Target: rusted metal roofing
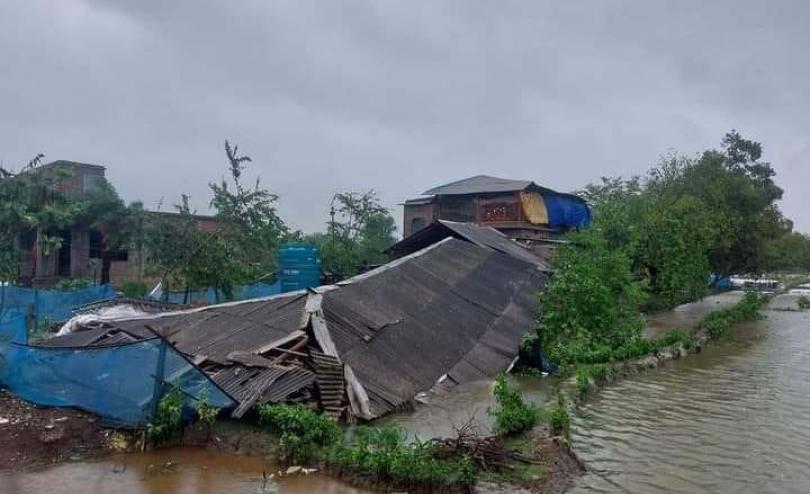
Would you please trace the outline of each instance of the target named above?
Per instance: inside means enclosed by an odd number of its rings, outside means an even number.
[[[547,278],[535,266],[504,254],[453,238],[449,238],[418,253],[339,285],[339,289],[324,292],[322,305],[328,330],[342,361],[350,367],[368,394],[372,416],[379,416],[404,404],[418,393],[429,389],[446,373],[456,384],[493,375],[507,368],[517,354],[519,343],[523,335],[535,327],[538,312],[536,294]]]
[[[386,251],[394,257],[400,257],[417,251],[448,237],[454,237],[473,243],[482,247],[494,250],[535,265],[541,269],[547,271],[548,267],[545,261],[530,251],[492,227],[444,220],[437,220],[428,226],[391,246]]]

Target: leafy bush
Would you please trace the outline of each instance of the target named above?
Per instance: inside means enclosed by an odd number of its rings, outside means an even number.
[[[742,322],[756,320],[760,318],[759,310],[765,305],[767,298],[754,292],[747,292],[741,301],[732,307],[713,312],[704,317],[697,326],[697,329],[705,331],[708,336],[713,339],[717,339],[725,335],[734,324]]]
[[[678,344],[686,348],[690,348],[692,344],[692,337],[687,333],[683,331],[679,330],[671,330],[664,334],[664,336],[660,340],[663,346],[670,346]]]
[[[54,290],[61,291],[76,291],[81,290],[88,287],[92,284],[92,280],[85,278],[69,278],[58,281],[53,287]]]
[[[339,469],[343,472],[373,477],[401,488],[427,488],[431,490],[435,487],[473,485],[477,476],[477,470],[474,463],[468,457],[446,458],[439,457],[432,443],[416,440],[410,444],[405,441],[406,437],[402,429],[395,427],[372,428],[360,426],[354,429],[354,441],[348,445],[340,444],[331,449],[328,461],[331,466]]]
[[[564,395],[559,392],[557,406],[551,409],[548,413],[548,421],[550,430],[553,435],[561,436],[567,440],[565,441],[570,441],[570,432],[571,424]]]
[[[629,259],[622,249],[610,248],[602,237],[592,229],[572,235],[571,242],[558,248],[553,259],[551,281],[540,297],[541,314],[538,326],[538,332],[543,348],[550,360],[562,366],[571,365],[588,353],[598,350],[605,353],[639,336],[644,323],[637,306],[644,301],[643,287],[633,276]]]
[[[129,298],[142,298],[146,295],[148,288],[145,282],[141,282],[132,280],[127,280],[122,283],[121,287],[121,291],[124,297]]]
[[[798,300],[798,305],[799,309],[804,310],[806,310],[810,309],[810,299],[806,296],[801,296]]]
[[[197,420],[206,427],[211,428],[214,424],[220,411],[220,409],[211,405],[208,400],[208,396],[204,395],[198,400],[196,407]]]
[[[610,369],[607,364],[598,363],[600,364],[591,364],[579,366],[576,372],[576,384],[578,391],[582,394],[586,393],[589,388],[589,383],[590,379],[599,380],[606,378]]]
[[[525,401],[519,387],[510,385],[503,374],[499,374],[495,382],[494,395],[498,406],[494,409],[488,409],[487,413],[494,418],[494,431],[500,435],[507,435],[519,433],[530,429],[537,423],[540,417],[540,410],[533,404]]]
[[[266,404],[258,408],[259,420],[261,424],[280,436],[280,444],[283,461],[301,462],[316,459],[320,456],[324,448],[332,446],[340,441],[341,433],[336,423],[328,417],[302,405],[272,404]]]
[[[180,435],[182,431],[182,407],[183,399],[181,391],[177,387],[172,387],[169,391],[165,392],[159,400],[156,413],[152,420],[147,426],[147,435],[155,442],[162,442],[170,440]]]
[[[585,394],[589,389],[590,384],[589,383],[589,375],[583,369],[578,369],[576,375],[576,388],[580,394]]]

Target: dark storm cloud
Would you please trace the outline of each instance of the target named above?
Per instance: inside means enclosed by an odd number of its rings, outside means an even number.
[[[532,179],[562,190],[576,189],[602,175],[641,173],[671,149],[690,154],[718,144],[724,132],[734,127],[763,143],[786,191],[783,209],[804,231],[810,231],[809,156],[810,102],[805,94],[810,82],[808,11],[805,2],[527,2],[327,2],[67,1],[0,3],[0,157],[6,165],[24,162],[39,151],[49,157],[102,163],[123,195],[154,207],[163,196],[168,204],[187,191],[202,212],[207,208],[207,182],[225,171],[221,142],[229,137],[254,158],[253,173],[281,196],[280,211],[294,227],[310,231],[321,228],[331,195],[339,190],[377,188],[389,207],[436,184],[479,173]]]

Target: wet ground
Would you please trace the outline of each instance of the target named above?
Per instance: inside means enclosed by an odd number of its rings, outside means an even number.
[[[730,340],[710,345],[702,352],[612,384],[584,402],[574,419],[573,446],[590,471],[578,480],[574,493],[806,493],[810,488],[810,312],[786,311],[795,305],[798,293],[774,299],[765,320],[736,328]],[[195,449],[169,449],[154,453],[113,456],[102,461],[75,462],[30,472],[0,473],[0,494],[75,493],[90,494],[281,493],[357,494],[364,492],[321,474],[279,476],[277,467],[259,458]],[[428,404],[388,418],[423,438],[454,435],[454,428],[473,418],[484,434],[492,424],[485,410],[492,405],[492,382],[474,382],[427,398]],[[650,317],[650,336],[672,329],[688,329],[706,313],[734,303],[741,294],[731,292]],[[518,378],[530,399],[544,405],[552,399],[555,381],[551,378]]]
[[[221,453],[191,448],[164,449],[153,453],[117,455],[98,461],[67,463],[46,469],[19,473],[0,473],[0,493],[5,494],[206,494],[316,494],[363,494],[368,491],[352,488],[332,478],[316,473],[280,476],[278,468],[260,458]]]

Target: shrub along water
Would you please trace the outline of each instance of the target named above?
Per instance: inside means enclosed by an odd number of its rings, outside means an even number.
[[[501,435],[517,434],[531,429],[541,419],[541,411],[533,404],[525,400],[519,387],[511,385],[507,382],[506,378],[502,372],[496,377],[494,392],[497,407],[488,409],[487,413],[494,418],[494,433]]]
[[[153,442],[158,443],[165,442],[174,439],[180,435],[182,431],[183,394],[177,387],[171,387],[168,391],[163,394],[158,403],[156,413],[152,420],[147,426],[146,432],[148,436]]]
[[[302,405],[266,404],[258,408],[259,422],[272,432],[279,435],[280,457],[281,461],[296,462],[302,462],[320,460],[324,455],[325,450],[340,442],[341,433],[336,423],[324,415]]]
[[[741,301],[733,307],[716,311],[709,314],[696,326],[697,331],[705,331],[708,337],[712,339],[717,339],[727,334],[733,324],[748,321],[752,321],[760,318],[759,310],[764,306],[768,298],[755,292],[747,292]]]
[[[326,459],[328,465],[342,474],[364,477],[373,482],[381,482],[399,489],[424,489],[431,492],[443,488],[455,488],[469,486],[475,483],[478,472],[475,463],[467,456],[442,458],[434,442],[423,442],[416,439],[408,443],[406,435],[402,429],[390,426],[381,428],[359,426],[354,429],[354,437],[352,441],[338,444],[331,448]]]

